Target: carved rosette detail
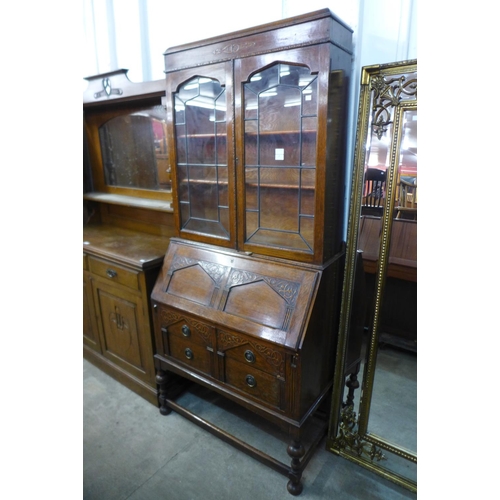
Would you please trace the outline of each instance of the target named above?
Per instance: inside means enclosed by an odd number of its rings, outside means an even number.
[[[298,283],[248,272],[239,270],[233,270],[229,278],[227,288],[235,286],[259,281],[263,281],[276,291],[288,304],[292,306],[295,304],[300,286]]]
[[[371,84],[370,89],[373,93],[373,102],[372,109],[373,113],[372,120],[372,128],[379,140],[383,137],[389,126],[393,121],[393,109],[402,103],[409,100],[415,100],[417,97],[417,79],[414,73],[407,75],[401,75],[396,77],[379,75],[375,76],[371,79]]]
[[[374,458],[378,461],[387,459],[380,449],[378,449],[373,443],[365,442],[357,432],[357,418],[352,406],[346,406],[341,413],[341,421],[339,427],[339,434],[336,439],[336,444],[339,449],[349,449],[360,457],[363,456],[370,458],[373,462]]]

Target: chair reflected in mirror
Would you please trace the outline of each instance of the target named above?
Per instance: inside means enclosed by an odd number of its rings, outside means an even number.
[[[401,176],[399,181],[398,192],[398,196],[396,201],[397,205],[395,210],[397,219],[417,220],[417,177],[406,177]]]
[[[387,175],[386,171],[376,168],[367,168],[365,172],[364,181],[364,187],[362,203],[362,215],[366,215],[381,216],[384,206],[386,187],[386,179]]]

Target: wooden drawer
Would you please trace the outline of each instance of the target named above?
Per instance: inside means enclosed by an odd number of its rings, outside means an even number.
[[[217,345],[218,350],[224,352],[225,357],[249,366],[251,368],[260,370],[271,375],[285,377],[285,355],[283,351],[259,339],[232,332],[219,330],[217,333]]]
[[[179,338],[189,339],[189,341],[204,346],[208,346],[212,347],[213,341],[213,335],[214,329],[212,326],[190,317],[182,315],[178,320],[172,323],[171,322],[167,328],[169,337],[173,335]]]
[[[137,290],[139,289],[138,272],[133,271],[122,267],[113,262],[101,260],[93,258],[89,258],[89,266],[92,273],[108,280]]]
[[[246,363],[242,363],[230,358],[226,358],[225,363],[225,367],[224,380],[226,384],[232,386],[261,401],[278,408],[281,407],[280,388],[282,384],[278,378],[255,368]]]
[[[169,335],[168,337],[169,349],[170,355],[177,360],[187,365],[191,368],[204,373],[208,375],[212,375],[211,370],[211,360],[213,356],[212,352],[206,349],[208,347],[193,342],[186,338],[175,335]]]
[[[163,345],[163,352],[168,355],[168,339],[172,336],[184,339],[202,346],[213,348],[215,340],[215,331],[212,326],[197,319],[165,306],[159,305],[154,302],[156,309],[156,327],[161,335],[157,339],[162,341]],[[161,349],[159,344],[157,349]]]

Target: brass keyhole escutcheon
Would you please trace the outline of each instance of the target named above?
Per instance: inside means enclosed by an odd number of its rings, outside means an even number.
[[[255,361],[255,357],[254,353],[250,350],[246,350],[244,353],[245,360],[250,363],[254,363]]]
[[[191,333],[190,329],[187,325],[183,325],[182,328],[182,332],[183,336],[188,337],[192,334]]]
[[[193,359],[194,355],[192,350],[190,348],[186,348],[184,352],[187,359],[189,360]]]
[[[247,375],[245,380],[246,380],[247,385],[252,388],[256,386],[256,382],[255,378],[251,375]]]

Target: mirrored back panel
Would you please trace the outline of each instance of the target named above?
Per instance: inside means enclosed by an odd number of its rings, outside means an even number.
[[[171,188],[170,177],[168,173],[166,138],[165,111],[162,105],[114,117],[99,127],[99,138],[106,185],[111,186],[157,190]]]

